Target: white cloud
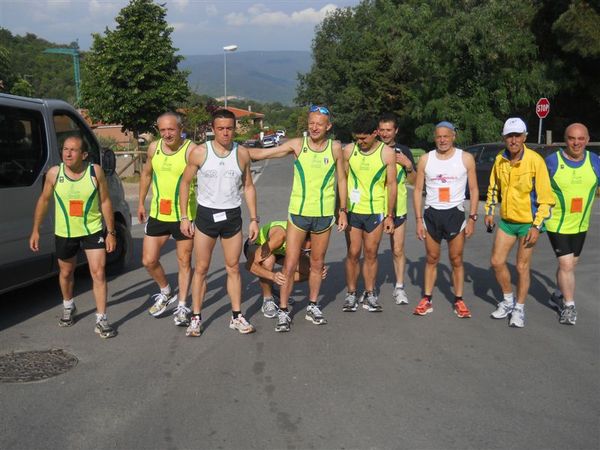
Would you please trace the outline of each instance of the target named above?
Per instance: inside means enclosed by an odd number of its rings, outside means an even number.
[[[187,8],[189,4],[189,0],[173,0],[173,2],[178,10],[183,11]]]
[[[231,26],[240,26],[248,24],[263,26],[281,25],[290,22],[297,24],[316,24],[321,22],[329,12],[337,9],[337,5],[333,4],[328,4],[317,10],[313,8],[309,8],[289,13],[290,14],[280,11],[270,11],[267,6],[261,3],[251,5],[248,9],[246,13],[230,13],[225,16],[226,23]]]
[[[105,16],[114,17],[118,12],[124,5],[123,5],[118,2],[103,2],[99,0],[91,0],[89,3],[89,13],[94,16]]]
[[[216,5],[214,4],[207,4],[205,8],[206,12],[207,15],[213,17],[211,16],[215,16],[218,14],[218,10]]]

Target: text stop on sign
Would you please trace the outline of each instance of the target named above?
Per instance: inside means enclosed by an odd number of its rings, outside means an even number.
[[[550,108],[550,103],[548,99],[546,98],[543,98],[539,99],[536,105],[536,112],[537,116],[541,119],[545,118],[549,114]]]

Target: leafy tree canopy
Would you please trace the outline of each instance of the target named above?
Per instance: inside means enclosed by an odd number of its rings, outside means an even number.
[[[86,58],[82,89],[84,106],[88,108],[92,116],[108,123],[118,123],[137,134],[150,130],[157,117],[166,110],[174,109],[177,104],[185,100],[188,90],[186,79],[187,73],[178,70],[177,66],[183,57],[177,55],[171,39],[172,28],[165,21],[166,9],[150,0],[132,0],[116,17],[117,26],[115,30],[106,29],[104,35],[94,34],[92,47]]]
[[[441,120],[450,120],[460,128],[459,141],[466,142],[497,140],[503,122],[509,115],[518,115],[527,119],[533,131],[536,127],[534,106],[538,98],[545,96],[553,100],[565,90],[564,77],[554,72],[557,66],[551,60],[560,52],[563,61],[566,53],[576,51],[581,59],[580,40],[597,29],[597,19],[594,27],[573,25],[569,17],[581,15],[583,10],[591,18],[589,4],[582,0],[549,2],[530,0],[434,0],[427,2],[416,0],[365,0],[355,7],[336,10],[320,24],[313,42],[313,67],[308,74],[300,76],[297,101],[302,104],[319,103],[331,107],[339,137],[349,139],[350,125],[358,113],[376,115],[385,111],[393,111],[400,117],[401,140],[416,145],[431,140],[434,124]],[[542,56],[540,42],[541,28],[536,27],[543,12],[546,26],[544,42],[553,44],[556,51]],[[563,33],[560,42],[556,32],[548,33],[554,23],[557,30],[571,27],[571,33]],[[569,84],[581,85],[584,74],[579,70]],[[565,3],[550,13],[544,9],[546,4]]]

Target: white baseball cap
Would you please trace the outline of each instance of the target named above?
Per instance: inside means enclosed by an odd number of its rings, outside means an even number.
[[[526,125],[522,119],[518,118],[510,118],[506,120],[504,125],[502,135],[505,136],[509,134],[516,133],[522,134],[527,133],[527,129]]]

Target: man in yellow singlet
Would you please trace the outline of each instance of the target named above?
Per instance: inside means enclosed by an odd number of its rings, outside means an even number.
[[[95,331],[101,338],[110,338],[116,335],[116,331],[109,323],[106,315],[107,285],[105,274],[106,253],[114,251],[116,244],[116,234],[112,206],[104,173],[99,165],[86,162],[87,154],[80,136],[72,136],[65,139],[62,150],[62,163],[49,169],[46,175],[43,190],[35,208],[33,228],[30,239],[30,249],[35,252],[39,251],[39,229],[47,212],[51,198],[55,197],[55,240],[59,269],[59,282],[63,300],[63,313],[58,325],[62,327],[72,326],[75,321],[76,308],[73,297],[75,271],[78,251],[81,247],[85,252],[93,283],[93,291],[97,308]],[[103,231],[102,218],[107,226]]]
[[[146,223],[143,244],[142,261],[148,272],[159,287],[160,291],[152,296],[153,303],[148,312],[155,317],[161,316],[170,304],[178,299],[178,305],[174,313],[174,321],[177,326],[188,326],[190,309],[185,305],[191,279],[191,260],[193,240],[180,232],[180,222],[183,217],[195,217],[195,197],[192,195],[186,209],[182,211],[179,204],[179,182],[186,166],[189,154],[193,146],[190,140],[181,138],[183,129],[180,115],[172,112],[166,112],[157,119],[157,125],[161,138],[151,143],[147,152],[147,158],[140,177],[138,209],[137,213],[140,223]],[[160,262],[160,251],[171,235],[175,239],[178,265],[178,280],[179,291],[176,296],[168,281],[163,267]],[[145,201],[151,185],[152,195],[150,214],[146,212]]]
[[[343,231],[347,226],[346,207],[347,193],[341,144],[326,137],[332,126],[329,109],[324,106],[314,105],[309,108],[308,119],[308,136],[289,140],[278,147],[270,149],[249,149],[251,158],[255,160],[286,156],[291,154],[295,156],[293,186],[288,210],[289,214],[286,235],[286,256],[282,272],[287,281],[281,288],[280,304],[275,332],[290,332],[291,318],[288,308],[289,297],[293,289],[293,276],[300,259],[302,244],[310,233],[311,246],[308,305],[305,318],[315,324],[322,325],[327,323],[318,302],[326,251],[328,246],[331,230],[335,222],[335,184],[336,178],[340,205],[337,231]]]
[[[397,194],[396,173],[396,159],[395,150],[378,140],[378,121],[372,118],[360,118],[355,121],[352,129],[355,142],[347,145],[344,149],[345,170],[347,174],[348,196],[348,227],[346,231],[347,253],[345,265],[347,291],[343,306],[344,312],[356,312],[359,302],[370,312],[382,312],[382,307],[377,296],[376,283],[378,264],[378,250],[383,233],[392,234],[394,230],[394,213]],[[360,269],[361,252],[363,256],[362,272],[365,292],[358,298],[356,290]]]

